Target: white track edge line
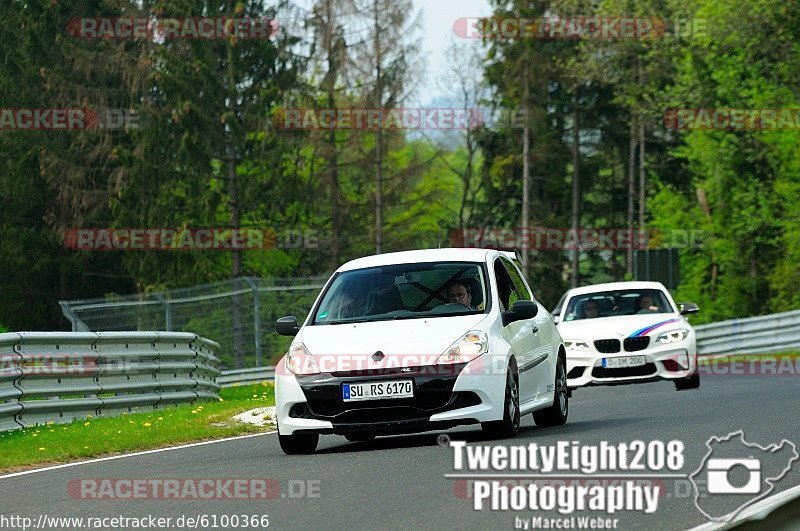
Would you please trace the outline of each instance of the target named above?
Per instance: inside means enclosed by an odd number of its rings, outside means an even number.
[[[729,522],[707,522],[688,531],[708,531],[729,529],[736,525],[752,519],[757,520],[765,518],[768,514],[782,506],[791,502],[800,496],[800,484],[794,487],[768,497],[758,502],[747,508]],[[768,509],[768,512],[759,518],[752,518],[756,515]]]
[[[0,480],[53,470],[112,460],[163,452],[188,448],[205,445],[256,437],[277,433],[277,431],[266,432],[204,441],[176,446],[160,448],[118,455],[103,457],[55,465],[12,473],[4,475],[0,475]]]

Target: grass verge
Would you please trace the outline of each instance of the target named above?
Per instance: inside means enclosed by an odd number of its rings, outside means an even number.
[[[152,449],[196,441],[227,437],[272,430],[234,421],[231,417],[250,409],[274,405],[274,384],[265,382],[261,384],[227,388],[220,391],[221,400],[200,402],[144,412],[130,413],[115,417],[92,418],[80,419],[67,424],[51,424],[0,433],[0,473],[6,473],[35,467],[127,452]]]

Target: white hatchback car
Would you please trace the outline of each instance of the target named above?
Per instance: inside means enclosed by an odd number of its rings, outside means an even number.
[[[572,289],[563,296],[552,313],[567,348],[567,376],[569,389],[592,385],[612,385],[642,382],[664,379],[673,381],[677,390],[699,388],[699,375],[697,371],[697,353],[695,332],[684,316],[698,312],[697,304],[690,303],[675,304],[667,289],[660,282],[620,282],[595,285]]]
[[[321,434],[339,434],[351,441],[366,441],[378,435],[447,429],[459,425],[479,424],[487,433],[502,437],[517,435],[521,415],[531,413],[538,426],[564,425],[568,414],[565,348],[550,314],[534,298],[514,261],[513,253],[483,249],[433,249],[384,254],[354,260],[341,266],[327,282],[302,326],[291,316],[277,320],[277,332],[295,337],[287,353],[275,369],[277,417],[280,446],[288,454],[314,452]]]

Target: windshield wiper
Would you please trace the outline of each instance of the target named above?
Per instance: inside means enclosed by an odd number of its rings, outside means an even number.
[[[414,315],[398,315],[393,317],[392,319],[395,320],[399,320],[412,319],[426,316],[424,315],[412,314]]]
[[[393,320],[410,319],[418,318],[439,317],[457,316],[464,315],[471,315],[480,313],[484,312],[481,310],[469,310],[465,311],[454,312],[438,313],[434,313],[428,312],[423,314],[409,315],[396,316]]]
[[[370,319],[346,319],[342,320],[335,320],[324,322],[318,322],[314,324],[321,324],[334,325],[352,323],[359,323],[370,322]]]

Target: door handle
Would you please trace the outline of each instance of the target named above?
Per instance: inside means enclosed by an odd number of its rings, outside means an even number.
[[[531,332],[535,334],[538,333],[539,329],[538,327],[534,325],[531,329]]]

